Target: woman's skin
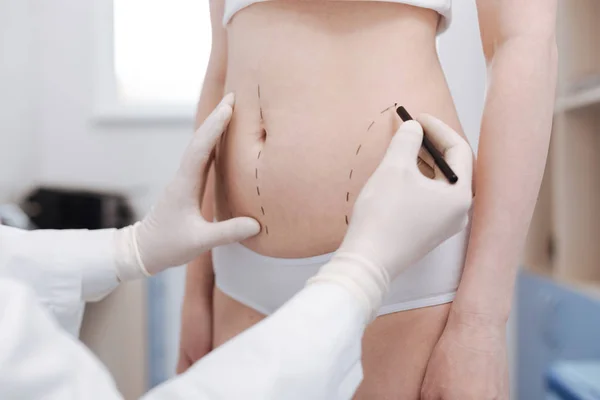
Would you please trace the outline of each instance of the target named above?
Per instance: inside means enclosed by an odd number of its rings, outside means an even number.
[[[264,154],[280,154],[285,142],[290,147],[300,143],[297,134],[313,144],[315,172],[349,166],[344,150],[365,137],[359,128],[364,121],[368,125],[387,104],[401,100],[413,113],[431,112],[461,131],[434,51],[436,13],[403,5],[382,3],[338,3],[300,4],[277,2],[256,4],[239,13],[230,25],[229,56],[237,60],[228,64],[228,37],[221,23],[223,2],[211,0],[213,24],[213,46],[197,117],[201,122],[222,96],[224,88],[236,91],[238,102],[233,124],[217,155],[217,174],[222,173],[217,186],[218,216],[249,214],[270,225],[270,231],[244,244],[256,251],[273,256],[301,257],[335,250],[346,228],[334,212],[317,214],[315,210],[321,203],[334,210],[343,210],[335,196],[301,200],[302,211],[325,218],[327,228],[310,219],[310,228],[294,223],[296,207],[277,208],[277,185],[261,199],[280,216],[268,220],[250,190],[236,190],[227,183],[256,172],[238,167],[230,160],[252,156],[262,146],[275,149]],[[550,131],[556,71],[555,25],[556,0],[480,0],[478,4],[483,41],[490,68],[490,84],[481,132],[475,216],[464,274],[455,303],[387,315],[376,320],[364,338],[365,380],[356,398],[418,398],[421,391],[426,399],[508,398],[504,333],[518,258],[533,210],[542,175]],[[210,255],[206,255],[188,267],[179,371],[185,370],[191,363],[222,342],[258,321],[262,316],[214,289]],[[383,117],[370,151],[361,163],[364,176],[375,166],[394,128],[394,120]],[[274,183],[283,176],[283,161],[267,156],[261,165]],[[273,25],[255,24],[271,12],[280,30],[275,34]],[[326,174],[327,188],[341,189],[339,182]],[[211,195],[205,201],[207,219],[213,217]],[[285,160],[300,167],[300,160],[290,156]],[[360,189],[359,175],[351,192]],[[510,160],[499,158],[498,154],[510,154]],[[261,98],[258,102],[258,86],[262,81]],[[328,25],[319,20],[319,15],[325,15]]]

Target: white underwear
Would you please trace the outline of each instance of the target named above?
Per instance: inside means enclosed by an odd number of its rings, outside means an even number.
[[[298,259],[268,257],[257,253],[238,243],[214,248],[212,254],[217,287],[224,293],[235,300],[265,315],[271,314],[302,289],[309,278],[316,274],[319,269],[333,257],[333,253]],[[380,315],[442,304],[453,301],[462,273],[468,238],[470,229],[466,229],[441,245],[416,264],[410,267],[392,283],[390,291],[378,313]]]

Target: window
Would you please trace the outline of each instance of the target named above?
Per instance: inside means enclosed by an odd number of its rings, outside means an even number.
[[[96,90],[97,113],[101,119],[146,118],[192,118],[210,55],[211,33],[209,2],[205,0],[97,0],[99,7],[96,18],[100,21],[95,32],[98,37],[99,59],[97,63]]]

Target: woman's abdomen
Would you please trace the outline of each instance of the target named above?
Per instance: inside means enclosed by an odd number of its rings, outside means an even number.
[[[393,107],[395,103],[402,104],[415,115],[424,112],[435,114],[459,131],[460,125],[436,54],[435,43],[437,16],[435,12],[398,4],[367,2],[287,2],[276,1],[255,4],[239,12],[228,26],[228,66],[226,91],[236,93],[236,103],[231,123],[218,148],[216,161],[216,209],[218,220],[243,215],[255,217],[262,225],[261,233],[242,244],[262,254],[277,257],[304,257],[333,251],[339,246],[351,218],[352,206],[361,188],[380,162],[399,123]]]

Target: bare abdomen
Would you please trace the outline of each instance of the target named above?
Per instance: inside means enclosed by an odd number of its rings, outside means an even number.
[[[216,199],[218,220],[245,214],[258,219],[263,229],[259,235],[244,242],[247,247],[262,254],[277,257],[304,257],[333,251],[338,247],[346,230],[356,196],[381,159],[399,123],[392,107],[395,103],[405,105],[414,115],[424,112],[435,114],[459,131],[460,126],[435,50],[436,12],[398,4],[367,2],[287,2],[275,1],[255,4],[238,13],[228,27],[228,54],[227,91],[236,93],[236,103],[231,124],[218,149]]]

